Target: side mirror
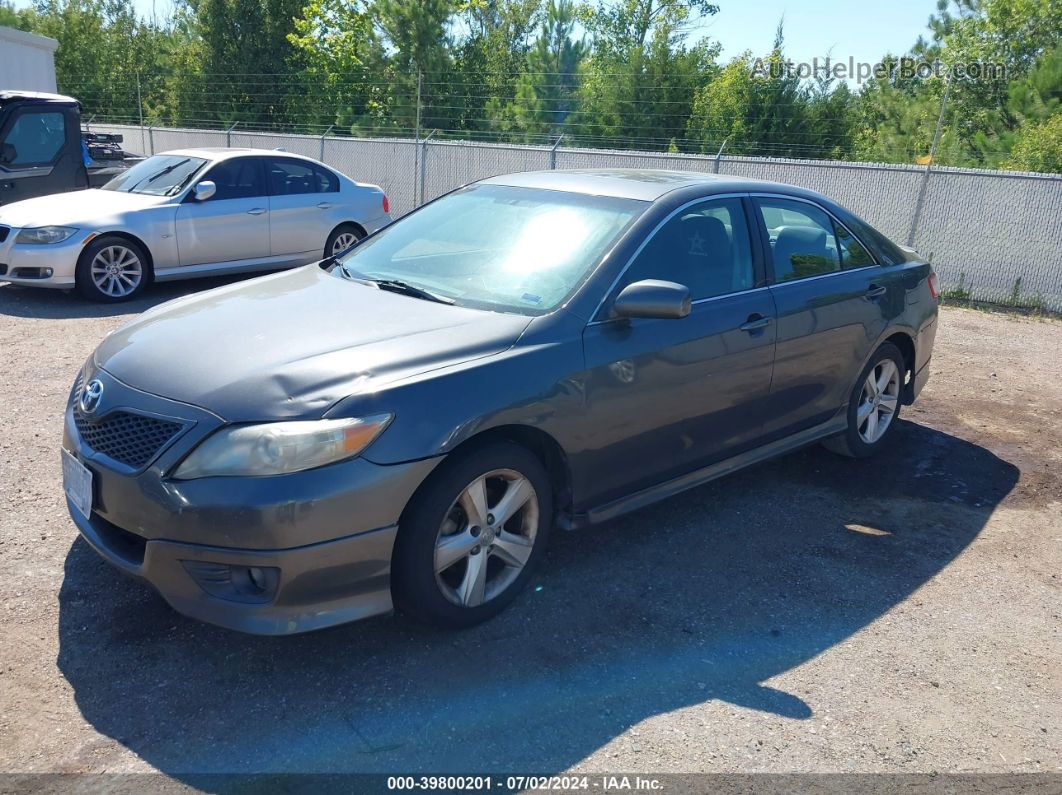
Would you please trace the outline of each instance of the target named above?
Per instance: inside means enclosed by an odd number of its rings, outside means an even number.
[[[213,181],[205,180],[196,184],[193,189],[193,194],[196,201],[204,201],[212,197],[216,192],[216,185]]]
[[[657,280],[643,280],[631,284],[624,288],[614,301],[613,311],[616,316],[628,318],[644,317],[649,318],[680,319],[687,316],[691,310],[691,299],[688,287],[672,282]]]

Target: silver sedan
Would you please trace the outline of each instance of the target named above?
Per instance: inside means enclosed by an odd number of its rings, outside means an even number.
[[[67,289],[75,287],[86,297],[107,303],[132,299],[152,281],[300,266],[340,252],[390,222],[388,199],[379,187],[354,181],[311,158],[278,151],[222,148],[172,150],[147,159],[98,189],[39,197],[0,207],[0,278],[21,285]]]

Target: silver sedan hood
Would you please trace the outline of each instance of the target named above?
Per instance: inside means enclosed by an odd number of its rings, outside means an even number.
[[[333,276],[313,265],[181,298],[148,311],[108,336],[95,352],[95,363],[131,387],[207,409],[232,422],[319,417],[336,401],[408,376],[504,351],[513,345],[531,318],[462,308],[400,295]]]
[[[52,225],[84,227],[92,228],[122,214],[172,202],[174,198],[155,195],[122,192],[112,190],[89,189],[48,195],[27,199],[0,207],[0,223],[20,228]]]

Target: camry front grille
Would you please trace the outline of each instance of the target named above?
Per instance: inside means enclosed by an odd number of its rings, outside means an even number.
[[[138,469],[147,465],[183,428],[178,423],[122,411],[112,412],[98,421],[93,421],[84,416],[75,403],[74,412],[75,425],[84,443],[90,448],[132,468]]]

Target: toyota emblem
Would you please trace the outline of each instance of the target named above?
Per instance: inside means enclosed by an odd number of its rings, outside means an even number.
[[[103,390],[103,385],[100,380],[94,379],[87,384],[83,389],[79,397],[79,406],[83,414],[91,414],[95,412],[99,405]]]

